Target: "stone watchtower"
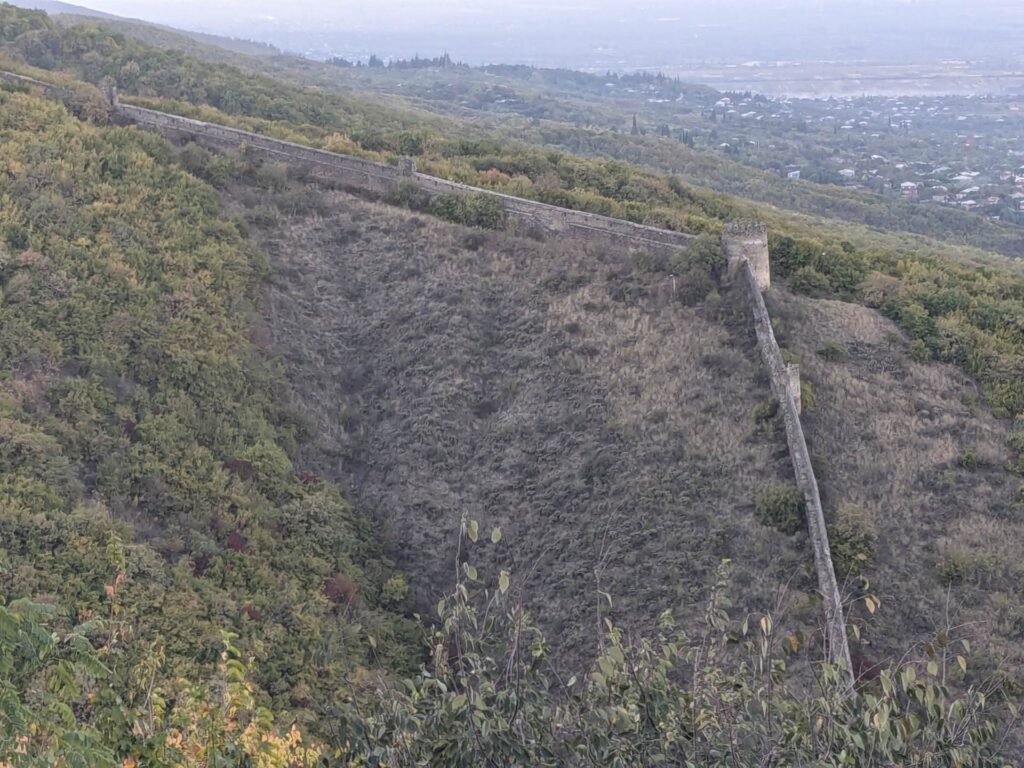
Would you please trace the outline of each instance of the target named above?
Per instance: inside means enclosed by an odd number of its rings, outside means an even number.
[[[723,229],[722,246],[728,261],[728,272],[732,276],[745,260],[749,262],[759,289],[764,292],[770,285],[769,251],[766,225],[759,222],[731,222]]]
[[[398,168],[402,177],[407,178],[412,178],[416,173],[416,163],[414,158],[406,156],[401,156],[398,161]]]
[[[109,104],[116,109],[119,104],[116,82],[112,77],[106,76],[100,80],[98,86]]]
[[[764,292],[770,287],[770,274],[769,253],[766,224],[758,222],[741,222],[729,222],[722,231],[722,244],[728,263],[728,274],[734,277],[744,261],[749,262],[759,291]],[[793,363],[786,365],[785,371],[788,389],[792,393],[797,414],[802,412],[802,405],[799,364]]]

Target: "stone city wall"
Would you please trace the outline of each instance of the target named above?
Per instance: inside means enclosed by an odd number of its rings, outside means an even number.
[[[785,364],[773,330],[758,278],[752,264],[745,260],[739,267],[739,276],[746,286],[753,315],[759,349],[769,374],[771,388],[783,417],[787,442],[797,485],[804,498],[807,524],[819,589],[823,596],[826,616],[826,641],[828,660],[845,665],[850,685],[853,684],[852,669],[841,596],[832,561],[826,525],[818,487],[800,418],[799,385],[794,370]]]
[[[121,114],[137,123],[171,137],[193,139],[229,149],[245,146],[247,152],[256,152],[267,159],[301,165],[343,184],[383,192],[394,191],[401,183],[411,183],[429,195],[460,194],[488,194],[501,200],[506,216],[515,224],[538,228],[549,234],[604,242],[637,249],[685,249],[693,236],[589,213],[571,210],[481,189],[416,172],[414,164],[406,160],[401,168],[311,148],[261,135],[129,105],[117,105]],[[798,487],[803,494],[818,583],[825,602],[828,658],[845,665],[852,686],[852,673],[841,598],[833,566],[819,492],[801,423],[798,369],[785,365],[774,334],[762,293],[771,284],[766,226],[755,221],[727,224],[721,241],[732,271],[747,287],[761,354],[768,369],[772,389],[784,419],[787,441]]]
[[[69,95],[70,91],[66,88],[42,81],[26,76],[4,71],[0,71],[0,80],[3,80],[25,86],[40,91],[45,95],[52,98],[59,99],[65,98]]]
[[[598,240],[637,249],[678,249],[687,247],[694,236],[585,212],[572,210],[489,191],[415,172],[409,163],[403,168],[312,148],[284,140],[126,104],[117,104],[116,108],[121,115],[143,127],[155,130],[170,138],[191,139],[221,148],[235,150],[244,145],[247,151],[269,160],[307,167],[314,173],[343,185],[385,193],[395,190],[402,182],[411,183],[428,195],[459,194],[486,194],[501,200],[506,216],[515,224],[537,229],[551,235]]]

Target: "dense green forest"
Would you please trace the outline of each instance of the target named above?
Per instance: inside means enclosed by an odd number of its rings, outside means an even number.
[[[258,326],[255,307],[266,266],[242,222],[226,215],[211,179],[260,184],[260,170],[236,159],[202,157],[132,128],[113,126],[87,94],[67,107],[5,85],[0,92],[0,430],[0,766],[599,765],[850,765],[997,766],[1014,708],[1000,701],[997,682],[968,680],[970,644],[936,648],[889,668],[857,692],[846,691],[835,669],[786,673],[804,638],[778,630],[773,615],[731,616],[724,575],[709,591],[704,626],[684,632],[665,614],[654,637],[638,640],[608,621],[594,644],[601,649],[587,674],[563,680],[549,664],[545,640],[517,600],[515,573],[478,574],[472,552],[502,538],[467,518],[461,532],[466,552],[451,593],[424,623],[409,615],[408,585],[383,553],[381,532],[324,480],[296,472],[291,462],[305,426],[285,405],[281,374]],[[471,133],[458,139],[414,111],[378,106],[369,99],[307,90],[229,67],[212,68],[183,54],[151,49],[92,27],[61,29],[43,15],[0,6],[0,41],[15,64],[57,70],[95,84],[112,77],[124,93],[155,98],[160,107],[374,158],[416,155],[425,171],[530,198],[685,231],[717,235],[728,219],[756,216],[770,221],[776,273],[799,291],[865,302],[900,322],[921,357],[953,361],[977,379],[993,407],[1006,418],[1024,414],[1024,277],[1006,266],[958,263],[954,250],[848,234],[613,160],[592,159]]]
[[[265,268],[260,255],[247,244],[238,223],[223,219],[215,192],[177,166],[172,150],[161,140],[133,130],[89,127],[56,104],[18,93],[0,93],[0,147],[5,173],[0,181],[0,286],[0,358],[4,360],[0,399],[2,516],[0,594],[41,600],[54,631],[73,633],[93,625],[119,676],[101,696],[120,695],[127,718],[143,717],[147,703],[132,697],[126,688],[141,675],[196,682],[213,672],[221,655],[223,631],[234,631],[238,649],[255,662],[260,703],[301,709],[341,691],[351,670],[372,660],[378,666],[401,668],[415,657],[412,627],[392,611],[401,611],[407,586],[383,556],[372,528],[331,487],[314,477],[295,476],[289,455],[302,428],[281,405],[277,371],[264,356],[251,325],[252,299]]]

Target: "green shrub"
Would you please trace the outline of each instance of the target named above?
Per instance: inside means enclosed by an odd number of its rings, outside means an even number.
[[[393,143],[397,151],[401,154],[407,156],[418,156],[423,154],[426,141],[423,132],[418,132],[406,131],[398,134]]]
[[[281,163],[270,163],[259,166],[254,173],[254,177],[256,185],[262,188],[274,191],[281,191],[287,186],[288,180],[288,171],[287,166]]]
[[[841,504],[834,515],[834,521],[828,527],[830,546],[834,567],[839,575],[857,576],[869,569],[873,563],[877,540],[877,531],[874,519],[871,513],[861,507],[850,504]]]
[[[806,379],[801,379],[800,386],[801,410],[804,412],[813,412],[816,407],[816,399],[812,385]]]
[[[775,529],[787,535],[792,535],[804,529],[805,525],[805,503],[800,490],[793,484],[773,484],[761,489],[755,500],[755,513],[759,521],[764,525]]]
[[[5,225],[4,232],[4,239],[10,249],[17,251],[21,251],[28,247],[29,241],[29,234],[26,228],[17,224],[13,223]]]
[[[848,359],[848,350],[840,343],[833,341],[827,341],[817,350],[817,354],[822,358],[830,362],[839,362]]]
[[[939,578],[944,587],[962,584],[985,585],[1002,573],[1003,564],[997,556],[982,552],[972,552],[958,549],[954,549],[945,554],[939,565]]]
[[[909,355],[914,362],[923,363],[927,363],[932,361],[932,355],[926,343],[920,339],[913,339],[909,346]]]
[[[755,427],[755,431],[770,437],[775,434],[776,422],[775,424],[779,409],[779,401],[773,396],[755,406],[751,413],[751,419]]]
[[[694,240],[692,244],[668,257],[662,254],[639,253],[634,256],[634,265],[639,271],[670,274],[674,277],[675,297],[686,306],[693,306],[700,303],[716,290],[717,284],[726,263],[725,257],[717,238],[707,234],[703,234]]]
[[[694,306],[702,302],[715,292],[717,286],[709,274],[702,269],[696,268],[676,276],[676,298],[686,306]]]
[[[645,251],[637,251],[632,256],[633,266],[636,271],[644,273],[667,273],[669,270],[669,260],[667,256],[661,253],[652,253]]]
[[[247,448],[239,454],[239,460],[251,465],[256,485],[263,494],[272,499],[284,499],[292,482],[293,468],[292,462],[285,451],[277,444],[268,440],[260,440]]]
[[[726,267],[727,261],[719,239],[711,234],[705,233],[700,235],[686,248],[675,253],[668,261],[668,269],[675,274],[682,274],[696,270],[700,271],[716,281],[720,278]]]
[[[1008,442],[1011,450],[1019,454],[1024,454],[1024,430],[1016,430],[1009,433]]]
[[[811,296],[818,297],[829,295],[832,291],[832,286],[827,276],[810,266],[805,266],[798,269],[790,279],[790,287],[796,292]]]
[[[431,203],[429,195],[414,181],[410,179],[402,179],[394,189],[387,195],[386,200],[389,204],[407,208],[416,211],[429,210]]]
[[[461,194],[450,193],[435,198],[431,204],[431,212],[439,217],[452,222],[468,226],[475,226],[490,229],[503,229],[505,224],[504,206],[500,198],[487,193]]]
[[[972,450],[968,449],[959,455],[958,463],[962,468],[970,472],[975,472],[978,467],[978,459],[976,453]]]
[[[407,598],[409,593],[409,586],[404,576],[396,573],[386,580],[381,588],[380,603],[384,608],[400,608]]]
[[[779,404],[777,398],[771,397],[754,407],[752,414],[752,420],[757,424],[772,420],[777,415]]]

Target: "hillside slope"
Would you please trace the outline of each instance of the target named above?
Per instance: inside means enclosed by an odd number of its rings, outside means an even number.
[[[671,278],[634,271],[620,253],[587,251],[472,231],[335,193],[319,200],[317,214],[280,217],[259,238],[275,269],[263,307],[273,338],[284,355],[296,400],[312,421],[312,440],[301,451],[305,468],[352,484],[350,494],[387,525],[398,562],[410,575],[425,609],[452,584],[462,514],[503,529],[502,547],[474,547],[473,562],[514,569],[529,604],[562,654],[586,662],[594,649],[584,643],[600,616],[599,589],[612,594],[618,615],[637,628],[650,626],[660,607],[693,612],[720,558],[733,558],[750,604],[771,602],[771,590],[804,566],[800,547],[758,527],[749,514],[755,491],[768,478],[784,475],[787,458],[777,442],[755,435],[749,412],[766,397],[757,360],[749,354],[743,315],[719,301],[700,310],[683,306],[671,293]],[[735,338],[719,314],[738,328]]]
[[[1022,665],[1018,623],[1024,605],[1015,587],[1024,533],[1020,518],[1019,481],[1006,469],[1013,456],[1007,450],[1008,427],[981,404],[977,384],[951,366],[915,361],[895,324],[871,310],[842,302],[810,299],[791,294],[781,287],[772,290],[772,314],[782,342],[801,363],[801,374],[814,398],[803,419],[832,531],[841,578],[846,570],[847,590],[855,593],[860,571],[882,601],[883,610],[871,620],[862,606],[853,612],[854,621],[865,620],[863,654],[881,661],[943,631],[972,640],[979,650],[971,678],[977,680],[1000,669],[1018,675]],[[872,539],[867,559],[848,572],[848,532],[835,529],[852,523]]]
[[[173,146],[138,129],[81,123],[65,110],[5,83],[0,91],[5,176],[0,178],[2,360],[0,518],[0,637],[10,637],[8,601],[25,596],[44,604],[37,640],[88,631],[88,651],[110,652],[115,680],[91,676],[60,693],[89,727],[103,727],[122,758],[167,748],[145,683],[187,710],[169,710],[205,734],[204,698],[242,687],[261,726],[264,703],[322,735],[349,716],[372,751],[379,737],[376,708],[353,714],[351,697],[414,694],[421,679],[466,669],[446,625],[419,682],[389,680],[385,671],[413,667],[405,584],[384,549],[406,570],[424,616],[471,561],[492,587],[498,568],[513,568],[514,591],[548,631],[559,667],[579,670],[594,657],[602,618],[611,615],[629,632],[649,630],[663,608],[696,627],[719,560],[731,559],[738,621],[770,607],[797,660],[820,661],[818,605],[800,513],[788,504],[772,522],[763,500],[792,474],[740,294],[713,280],[721,267],[716,232],[747,205],[616,164],[487,143],[468,148],[459,171],[474,181],[532,185],[497,169],[528,168],[539,194],[642,218],[660,214],[704,234],[687,253],[665,258],[473,230],[300,182],[304,170]],[[979,391],[1006,416],[1021,412],[1024,284],[1010,274],[845,242],[793,239],[790,230],[772,237],[777,274],[803,293],[844,296],[879,307],[913,336],[863,306],[791,295],[781,279],[770,297],[786,351],[805,366],[807,421],[854,620],[872,665],[950,634],[979,641],[970,667],[947,659],[957,691],[998,667],[1019,678],[1019,478],[1024,440],[978,401]],[[245,112],[288,116],[262,125],[353,146],[353,139],[327,130],[371,126],[387,112],[346,113],[341,103],[223,70],[210,91]],[[73,676],[60,666],[52,675],[20,672],[11,689],[32,698]],[[421,136],[404,116],[369,154],[384,158]],[[180,65],[161,86],[181,95],[203,80],[196,61],[168,57]],[[66,40],[35,16],[16,40]],[[402,750],[423,719],[416,707],[393,739]],[[435,700],[448,713],[459,710],[461,679]],[[464,516],[483,524],[479,543],[458,542]],[[116,64],[90,50],[79,57],[94,73],[114,70]],[[862,599],[868,590],[882,599],[882,614],[869,622]],[[923,363],[933,355],[979,374],[977,387],[951,366]],[[445,139],[430,160],[442,169],[458,139]],[[146,51],[147,55],[143,78],[154,84],[163,76]],[[500,645],[486,664],[500,667],[506,652]],[[606,700],[595,687],[600,731]],[[530,691],[548,706],[547,684]],[[215,726],[239,731],[233,714]],[[799,710],[791,722],[814,723]]]
[[[213,188],[183,170],[169,144],[137,130],[84,123],[50,100],[0,89],[0,341],[0,609],[25,598],[43,603],[55,637],[76,627],[103,652],[105,678],[93,668],[65,700],[116,729],[115,717],[138,718],[154,694],[183,702],[215,675],[226,633],[234,633],[238,654],[260,662],[253,701],[300,709],[347,684],[352,668],[407,664],[415,655],[410,624],[401,618],[405,584],[384,556],[372,526],[329,485],[301,479],[292,466],[296,426],[282,400],[281,378],[266,350],[253,343],[251,320],[266,262],[243,234],[242,223],[226,218]],[[3,674],[19,666],[9,657],[27,638],[3,644]],[[139,697],[139,674],[150,681],[148,698]],[[18,623],[5,613],[3,632]],[[33,696],[46,688],[40,675]],[[380,639],[371,649],[366,632]]]
[[[769,604],[786,591],[787,627],[812,634],[820,622],[805,535],[786,536],[758,522],[754,502],[767,486],[793,479],[779,429],[756,415],[768,396],[746,310],[728,287],[704,300],[667,276],[616,252],[472,231],[335,192],[309,190],[268,197],[229,196],[249,217],[274,269],[262,306],[270,333],[283,354],[294,400],[311,424],[299,461],[305,469],[348,484],[349,494],[388,528],[391,549],[410,577],[425,612],[455,579],[460,517],[467,515],[504,531],[501,547],[480,544],[461,554],[492,573],[513,564],[526,602],[548,632],[557,657],[575,667],[590,658],[593,626],[607,610],[601,592],[612,595],[614,617],[633,629],[648,627],[665,608],[695,620],[699,595],[722,557],[734,561],[736,588],[747,608]],[[907,341],[890,321],[857,305],[797,297],[779,286],[771,295],[784,347],[802,363],[809,386],[806,422],[837,547],[845,595],[864,595],[866,577],[885,609],[872,621],[862,606],[851,612],[867,644],[857,651],[880,663],[935,635],[950,605],[985,649],[977,674],[991,672],[998,657],[1013,650],[1016,631],[1006,617],[1021,609],[1007,566],[951,577],[955,563],[984,556],[966,535],[971,519],[1010,533],[1017,484],[1005,470],[1007,428],[978,405],[976,386],[950,366],[913,362]],[[1002,609],[997,618],[977,590],[984,586]],[[849,534],[850,509],[869,546]],[[825,359],[833,347],[843,349],[841,359]]]

